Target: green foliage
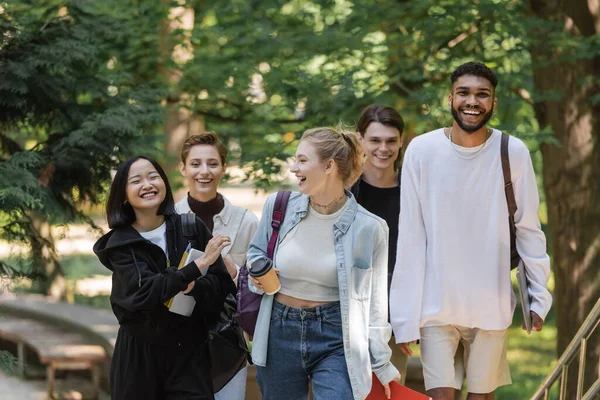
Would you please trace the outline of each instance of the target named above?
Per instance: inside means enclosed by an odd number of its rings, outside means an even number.
[[[275,183],[275,174],[280,172],[284,161],[294,152],[295,141],[307,127],[336,124],[341,120],[354,121],[362,108],[383,91],[385,60],[381,46],[372,45],[382,39],[374,35],[365,36],[348,21],[354,13],[351,1],[322,2],[288,1],[213,1],[195,8],[195,23],[187,46],[193,53],[193,58],[180,66],[181,78],[173,89],[177,93],[187,93],[182,105],[204,119],[208,129],[215,130],[239,145],[238,157],[252,180],[263,188]]]
[[[528,399],[533,395],[543,380],[556,365],[556,346],[557,330],[555,313],[553,309],[545,320],[543,330],[529,335],[521,329],[522,317],[521,310],[518,306],[512,324],[508,331],[507,359],[509,363],[513,384],[498,388],[495,393],[495,398],[499,400]]]
[[[24,369],[24,365],[18,361],[19,360],[9,352],[4,350],[0,350],[0,370],[9,375],[17,375],[21,373]]]
[[[101,264],[97,257],[93,254],[70,254],[70,255],[61,255],[61,263],[63,267],[66,279],[69,281],[75,282],[78,280],[88,278],[97,275],[111,275],[111,271]]]
[[[0,15],[0,28],[4,33],[0,41],[0,172],[4,178],[0,181],[1,238],[11,241],[30,242],[35,238],[52,250],[52,246],[37,229],[35,220],[46,219],[53,224],[82,220],[94,225],[80,210],[82,205],[97,203],[106,189],[105,182],[110,180],[110,172],[123,158],[143,149],[142,145],[152,132],[151,127],[161,120],[162,114],[157,87],[152,85],[132,85],[129,73],[110,69],[110,60],[132,34],[127,20],[115,18],[94,3],[80,1],[64,2],[47,0],[3,3]],[[7,271],[10,267],[4,260],[3,265]]]
[[[472,60],[484,61],[498,73],[500,81],[497,94],[500,103],[491,124],[525,139],[534,151],[540,142],[553,140],[551,130],[540,130],[532,106],[532,102],[550,98],[560,98],[561,93],[535,93],[532,68],[567,59],[573,61],[594,57],[599,54],[598,36],[580,38],[565,32],[559,20],[542,20],[531,13],[528,2],[523,0],[485,0],[474,2],[463,0],[429,0],[392,2],[387,0],[240,1],[215,1],[207,2],[187,2],[185,6],[194,7],[195,23],[188,40],[180,44],[194,55],[176,65],[181,77],[171,88],[176,97],[185,93],[181,106],[204,118],[208,129],[217,131],[241,146],[240,161],[248,167],[249,176],[266,185],[273,183],[270,174],[280,172],[281,164],[295,148],[292,138],[297,138],[308,127],[355,121],[363,107],[374,101],[396,106],[411,125],[407,128],[418,134],[450,123],[451,117],[445,104],[450,87],[449,74],[459,64]],[[543,56],[532,61],[530,50],[543,46]]]

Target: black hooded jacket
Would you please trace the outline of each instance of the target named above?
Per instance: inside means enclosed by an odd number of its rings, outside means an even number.
[[[131,226],[112,230],[100,238],[95,244],[93,250],[103,264],[112,271],[112,288],[110,299],[112,308],[122,328],[150,343],[161,345],[182,343],[203,345],[207,335],[206,319],[218,313],[222,307],[227,294],[236,292],[235,286],[220,256],[214,264],[209,267],[204,277],[194,262],[189,264],[178,270],[177,267],[188,243],[182,232],[180,215],[166,215],[167,246],[169,261],[162,249],[144,238]],[[195,279],[195,286],[190,295],[196,299],[195,309],[190,317],[183,316],[170,312],[164,303],[186,288]],[[203,250],[212,236],[200,219],[196,218],[199,250]]]

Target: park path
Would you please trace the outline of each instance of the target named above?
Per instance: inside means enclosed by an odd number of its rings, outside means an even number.
[[[0,400],[46,400],[47,383],[45,379],[29,380],[23,380],[17,377],[8,375],[4,372],[0,370]],[[57,388],[60,394],[60,398],[66,400],[82,400],[82,393],[91,393],[91,386],[87,380],[70,378],[69,380],[57,380]],[[110,396],[101,392],[99,400],[110,400]],[[78,388],[74,390],[71,388]]]
[[[29,381],[25,381],[13,376],[9,376],[4,372],[0,370],[0,400],[45,400],[46,390],[46,380]]]

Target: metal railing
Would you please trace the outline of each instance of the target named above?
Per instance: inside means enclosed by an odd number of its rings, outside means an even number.
[[[595,381],[585,393],[583,392],[585,368],[585,363],[587,351],[587,342],[596,329],[600,324],[600,298],[585,320],[575,336],[559,359],[558,364],[531,398],[531,400],[549,400],[550,390],[556,381],[560,379],[559,396],[559,400],[594,400],[600,398],[600,369]],[[567,391],[567,378],[569,365],[574,361],[579,354],[579,363],[576,397],[575,399],[566,399]]]

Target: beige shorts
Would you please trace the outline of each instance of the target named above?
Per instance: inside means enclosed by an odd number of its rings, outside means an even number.
[[[481,394],[493,392],[497,387],[512,383],[506,355],[507,341],[507,330],[484,330],[450,325],[421,328],[420,348],[426,389],[445,387],[461,388],[466,369],[467,392]],[[455,357],[460,342],[463,347],[463,357]]]

